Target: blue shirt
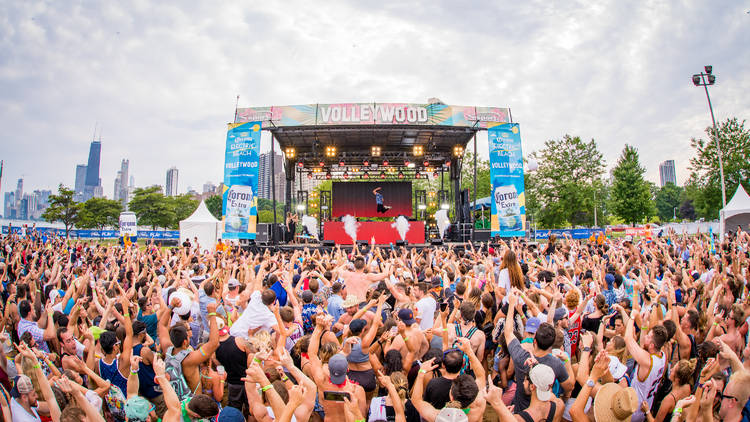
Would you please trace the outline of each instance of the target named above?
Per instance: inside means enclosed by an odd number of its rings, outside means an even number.
[[[286,306],[288,300],[286,291],[279,281],[277,281],[269,288],[274,291],[280,307]]]
[[[333,321],[334,325],[338,321],[340,317],[345,311],[342,306],[343,302],[343,298],[337,294],[333,294],[328,300],[327,312],[333,317]]]
[[[383,198],[382,194],[378,193],[376,193],[376,203],[379,204],[383,204]]]

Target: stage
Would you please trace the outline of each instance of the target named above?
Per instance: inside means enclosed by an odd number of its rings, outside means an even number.
[[[357,241],[362,241],[369,242],[374,238],[376,244],[395,244],[402,239],[393,222],[387,221],[365,221],[363,222],[358,222],[358,228],[356,233]],[[323,224],[323,228],[324,240],[334,241],[337,244],[352,244],[352,238],[346,233],[344,222],[338,221],[328,221]],[[421,244],[425,242],[425,225],[423,221],[411,221],[406,235],[406,242],[414,244]]]

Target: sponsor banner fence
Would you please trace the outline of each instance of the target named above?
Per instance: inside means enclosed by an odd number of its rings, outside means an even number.
[[[230,239],[255,239],[256,235],[260,143],[261,139],[261,122],[257,121],[230,125],[227,135],[224,176],[223,208],[222,219],[224,230],[222,237]]]
[[[120,237],[119,230],[70,229],[69,236],[74,238],[97,239],[115,239]],[[179,231],[138,230],[137,235],[139,238],[150,239],[179,240]],[[37,234],[50,236],[54,235],[61,236],[65,236],[65,229],[57,228],[37,227],[33,229]],[[12,228],[13,234],[23,234],[22,227],[14,226]],[[2,235],[8,235],[8,226],[2,226]],[[31,228],[28,228],[26,232],[27,234],[31,232]]]
[[[466,106],[453,106],[441,104],[375,103],[343,103],[341,104],[317,104],[240,108],[237,111],[236,123],[259,122],[263,128],[287,126],[340,125],[432,125],[475,127],[487,128],[493,125],[510,122],[509,108]]]
[[[512,237],[525,236],[525,215],[524,171],[519,125],[515,123],[498,124],[488,129],[488,137],[490,164],[490,177],[492,186],[491,207],[491,236]]]
[[[536,238],[541,240],[548,239],[551,234],[553,234],[559,238],[561,238],[566,235],[568,235],[574,239],[588,239],[591,235],[602,231],[602,229],[555,229],[551,230],[536,230]]]

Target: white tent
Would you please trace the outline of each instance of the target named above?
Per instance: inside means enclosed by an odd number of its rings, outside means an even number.
[[[750,223],[750,196],[739,183],[737,190],[732,198],[720,212],[720,222],[721,238],[723,239],[724,233],[729,231],[736,230],[737,226],[742,226],[743,230],[747,231]]]
[[[222,232],[222,223],[214,217],[208,209],[203,200],[200,204],[193,214],[184,220],[180,221],[179,225],[180,231],[180,243],[182,243],[187,239],[192,239],[197,237],[202,249],[207,249],[212,250],[220,237]]]

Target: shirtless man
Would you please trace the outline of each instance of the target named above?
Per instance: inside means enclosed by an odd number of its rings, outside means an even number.
[[[404,334],[395,337],[391,345],[390,349],[396,349],[401,353],[402,359],[406,359],[407,355],[410,350],[415,351],[415,356],[420,357],[424,355],[429,349],[429,344],[425,336],[415,318],[413,311],[407,308],[404,308],[398,311],[398,326],[399,332]]]
[[[327,365],[323,365],[318,356],[318,351],[321,335],[326,328],[330,326],[332,319],[330,315],[317,317],[316,325],[311,338],[308,352],[312,377],[317,387],[319,400],[324,410],[326,419],[338,421],[346,420],[345,413],[345,405],[343,401],[326,400],[324,392],[339,392],[348,393],[350,398],[356,399],[362,415],[367,415],[367,403],[365,391],[362,387],[349,381],[347,376],[348,364],[345,354],[339,353],[331,357]]]
[[[444,349],[455,343],[458,338],[467,338],[470,342],[472,349],[477,356],[484,356],[485,336],[483,331],[477,328],[474,319],[476,312],[475,305],[471,302],[465,300],[457,309],[459,313],[459,319],[458,323],[448,324],[448,329],[449,345],[444,345]]]
[[[353,295],[358,298],[366,298],[366,294],[369,286],[374,283],[384,279],[389,275],[388,272],[378,273],[365,273],[364,270],[366,265],[364,257],[360,256],[357,256],[354,261],[355,271],[341,270],[340,274],[343,279],[349,295]]]
[[[723,311],[716,318],[717,320],[711,328],[705,340],[709,341],[716,337],[720,339],[730,347],[739,356],[744,346],[742,336],[739,332],[739,328],[745,323],[745,313],[741,305],[737,304],[733,304],[729,309],[728,316],[724,316]],[[720,328],[722,325],[726,327],[726,332],[720,335]],[[723,319],[724,324],[721,323]]]

